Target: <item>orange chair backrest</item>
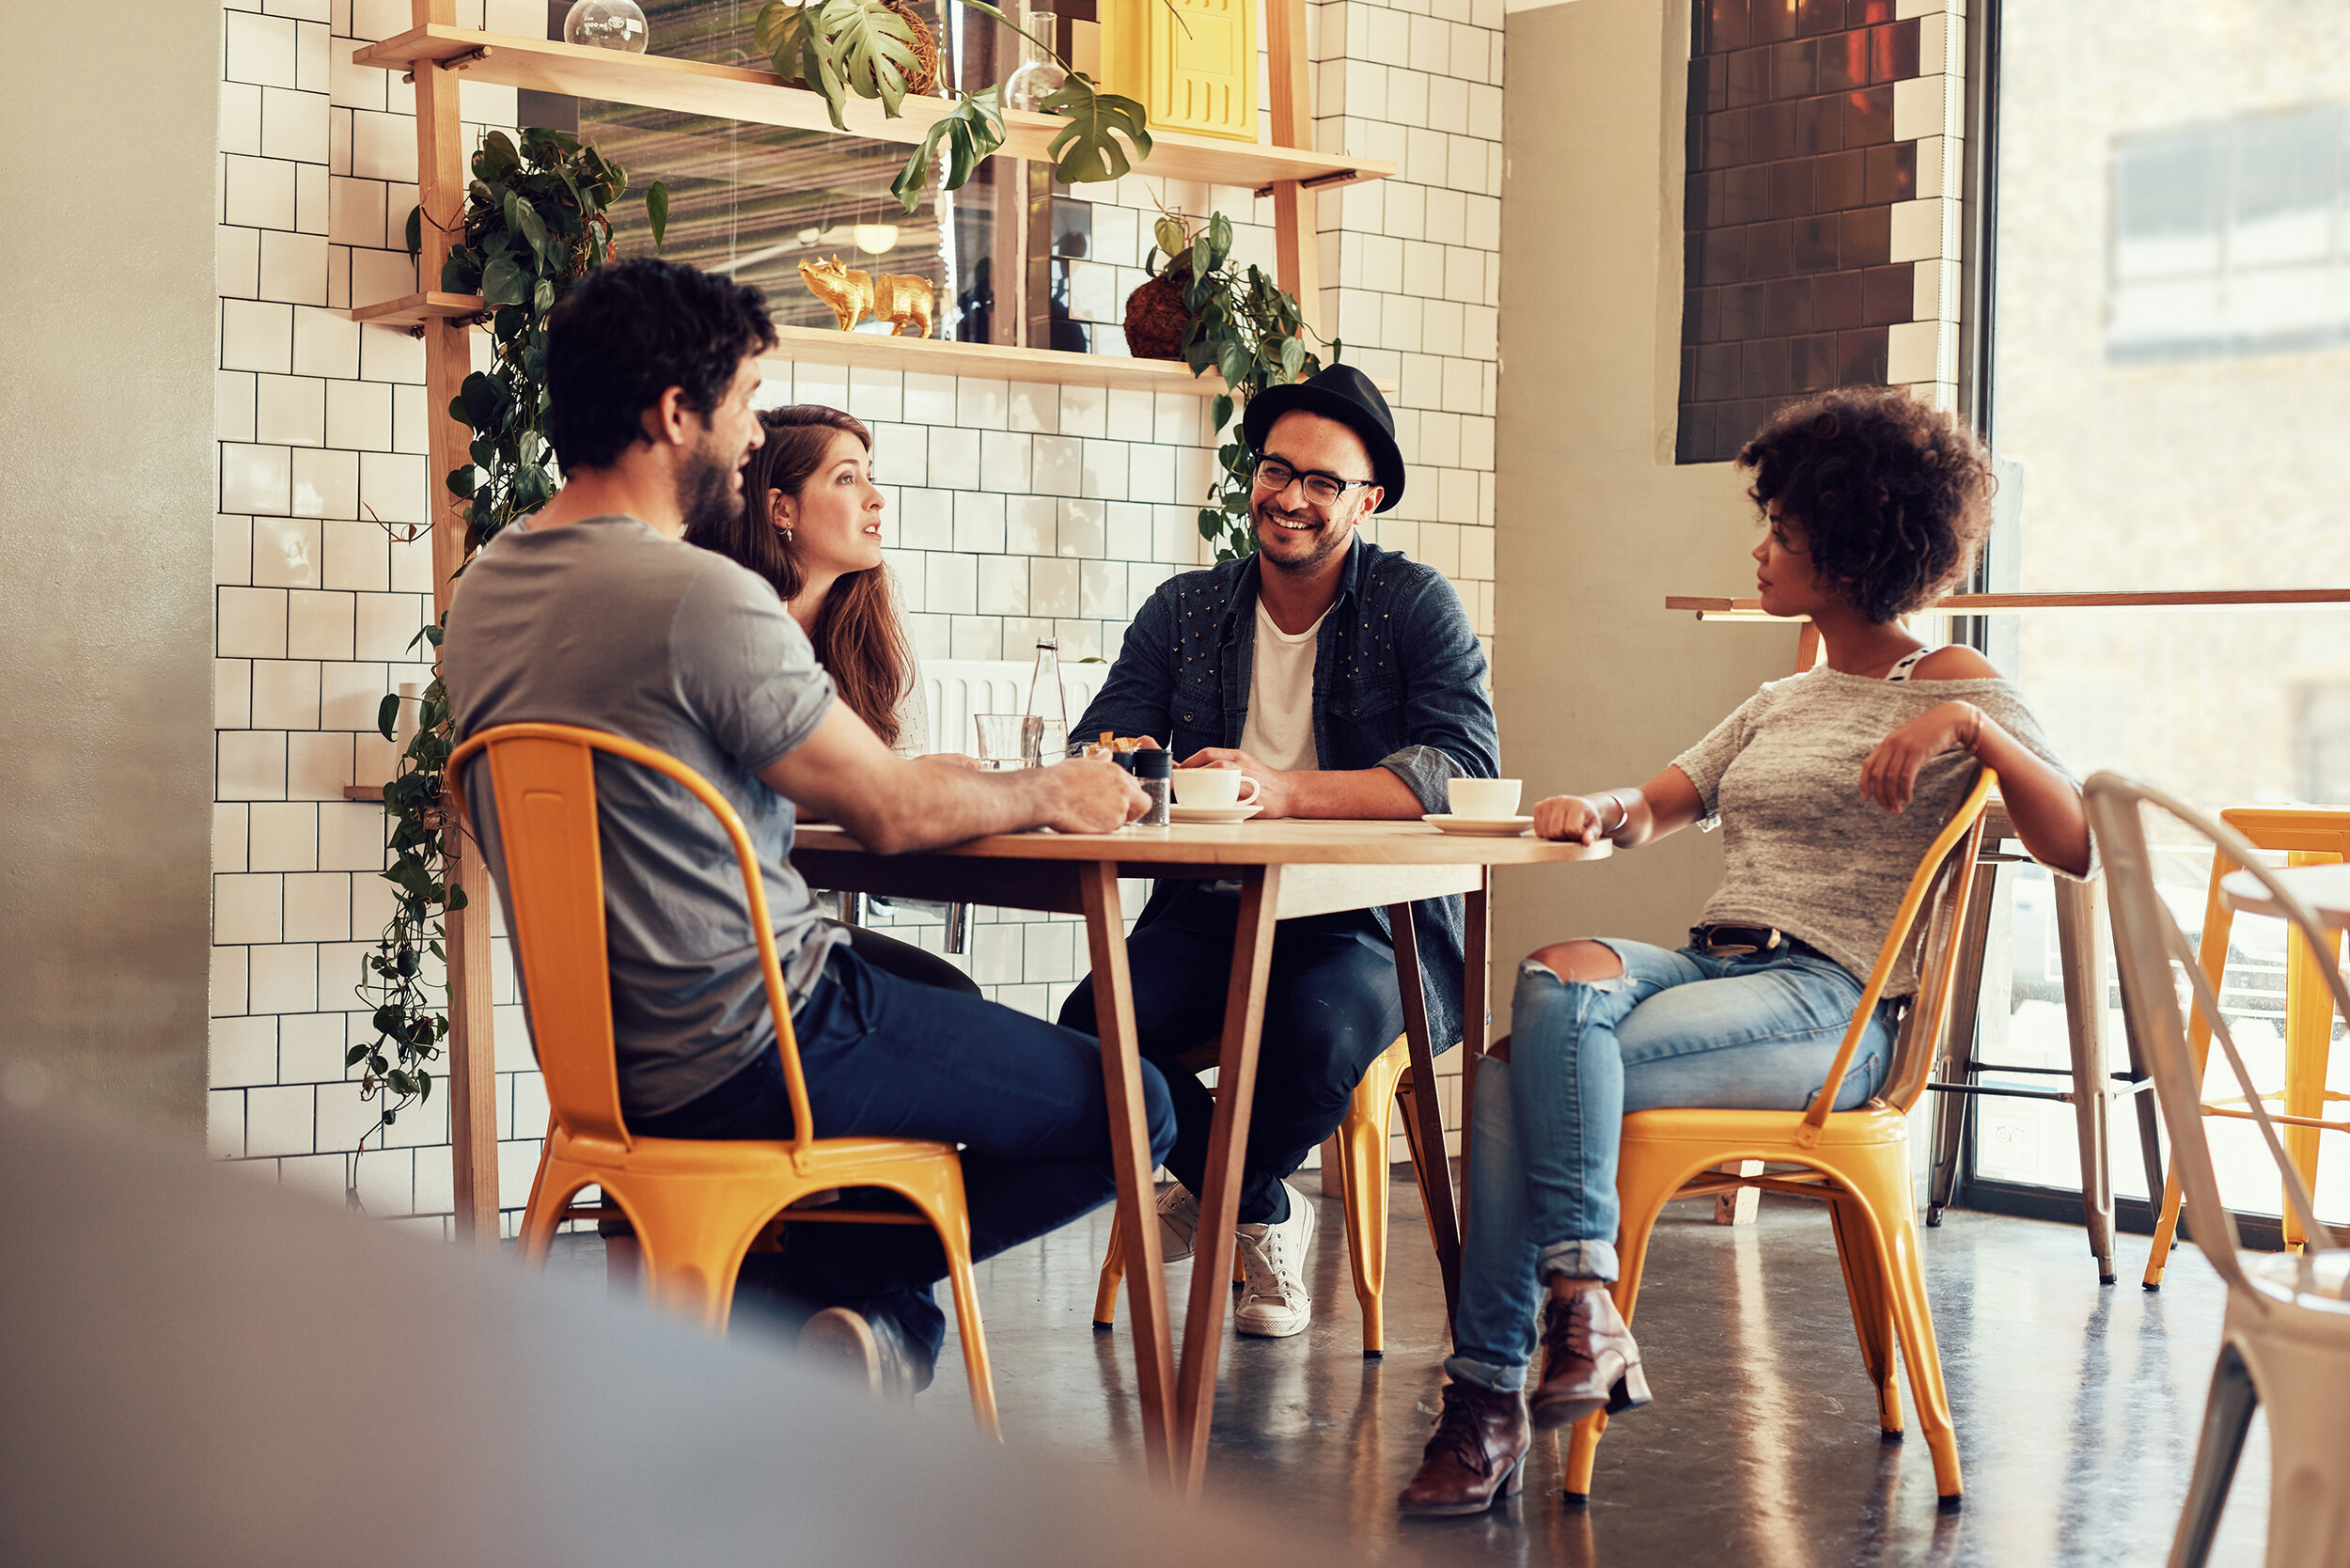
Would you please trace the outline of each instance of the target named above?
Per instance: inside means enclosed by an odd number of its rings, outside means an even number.
[[[1998,777],[1987,766],[1925,853],[1904,894],[1839,1050],[1797,1135],[1800,1141],[1810,1142],[1824,1127],[1838,1090],[1864,1036],[1890,976],[1916,933],[1921,945],[1918,989],[1902,1030],[1881,1098],[1905,1113],[1922,1092],[1944,1031],[1955,977],[1959,918],[1973,885],[1986,807]],[[1928,914],[1922,933],[1917,931],[1920,911]]]
[[[610,733],[564,725],[527,723],[498,726],[469,738],[451,754],[446,772],[450,793],[463,813],[462,772],[478,756],[487,760],[504,862],[503,878],[512,917],[510,935],[552,1113],[570,1135],[634,1146],[620,1108],[613,1027],[594,757],[598,751],[658,772],[684,786],[716,816],[733,846],[741,873],[794,1117],[795,1149],[804,1155],[814,1136],[763,885],[748,834],[731,805],[694,770],[662,752]]]

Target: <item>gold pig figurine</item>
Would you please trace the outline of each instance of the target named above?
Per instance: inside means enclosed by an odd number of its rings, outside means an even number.
[[[911,335],[928,338],[933,331],[934,291],[930,280],[918,275],[884,274],[877,279],[865,271],[846,268],[835,258],[799,262],[799,270],[808,290],[832,308],[842,331],[850,331],[868,315],[891,321],[894,336],[905,336],[909,322],[919,329]]]

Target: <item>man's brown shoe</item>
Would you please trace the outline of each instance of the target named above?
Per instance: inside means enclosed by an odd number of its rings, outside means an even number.
[[[1544,1354],[1543,1375],[1529,1403],[1533,1425],[1547,1430],[1571,1424],[1604,1409],[1613,1414],[1651,1403],[1638,1349],[1609,1294],[1605,1289],[1580,1289],[1564,1297],[1554,1296],[1544,1304],[1542,1338]]]
[[[1519,1492],[1530,1435],[1523,1393],[1493,1390],[1453,1381],[1442,1389],[1443,1412],[1425,1449],[1422,1466],[1399,1497],[1399,1511],[1405,1514],[1446,1515],[1480,1512]]]

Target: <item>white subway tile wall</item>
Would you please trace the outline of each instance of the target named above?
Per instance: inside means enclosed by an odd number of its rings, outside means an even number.
[[[353,1186],[368,1213],[443,1228],[452,1204],[445,1093],[383,1130],[341,1058],[373,1033],[355,990],[363,956],[389,915],[381,809],[341,798],[346,782],[380,783],[392,754],[373,727],[376,705],[395,682],[429,678],[414,643],[431,608],[430,541],[405,538],[428,514],[422,345],[399,331],[353,325],[348,308],[417,287],[401,234],[416,195],[413,87],[348,62],[354,45],[410,26],[407,0],[228,0],[220,107],[217,641],[211,1150],[280,1181],[335,1195]],[[1319,146],[1400,164],[1400,178],[1319,196],[1324,323],[1352,361],[1389,385],[1411,487],[1371,535],[1445,570],[1490,649],[1502,23],[1500,0],[1329,0],[1312,6]],[[1201,399],[771,362],[761,402],[828,401],[873,423],[894,529],[890,558],[918,652],[926,659],[1026,659],[1039,637],[1058,636],[1064,659],[1114,656],[1134,610],[1166,576],[1206,560],[1195,516],[1215,467]],[[1271,205],[1247,191],[1130,177],[1095,203],[1085,264],[1072,268],[1073,315],[1116,322],[1144,261],[1158,204],[1231,215],[1242,258],[1272,266]],[[1086,966],[1075,921],[981,908],[960,963],[1006,1005],[1049,1016]],[[546,1114],[501,933],[494,967],[498,1139],[508,1230],[527,1190]],[[459,24],[536,34],[540,0],[458,0]],[[467,80],[460,95],[468,135],[517,122],[513,90]],[[943,924],[904,917],[884,922],[900,935],[943,951]]]

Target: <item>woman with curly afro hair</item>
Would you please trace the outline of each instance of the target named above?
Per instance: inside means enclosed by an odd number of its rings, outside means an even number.
[[[2013,684],[1966,647],[1929,650],[1902,624],[1966,573],[1986,530],[1992,475],[1984,447],[1954,421],[1894,389],[1841,389],[1780,410],[1739,454],[1768,530],[1752,551],[1763,609],[1810,619],[1825,650],[1823,667],[1767,685],[1646,784],[1539,801],[1533,828],[1547,839],[1634,848],[1695,823],[1722,826],[1727,875],[1679,950],[1618,938],[1570,940],[1539,949],[1520,965],[1512,1035],[1481,1066],[1469,1166],[1466,1238],[1443,1414],[1400,1507],[1407,1513],[1462,1513],[1488,1507],[1518,1490],[1530,1432],[1650,1402],[1639,1351],[1606,1289],[1618,1273],[1616,1171],[1622,1115],[1658,1105],[1803,1109],[1821,1088],[1916,865],[1985,764],[1995,769],[2015,830],[2034,857],[2069,877],[2090,874],[2092,855],[2080,792]],[[1913,965],[1895,973],[1834,1104],[1853,1108],[1882,1088],[1904,1000],[1918,983]],[[1528,1398],[1528,1371],[1539,1344],[1545,1363]]]

